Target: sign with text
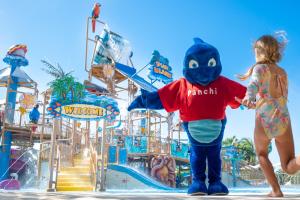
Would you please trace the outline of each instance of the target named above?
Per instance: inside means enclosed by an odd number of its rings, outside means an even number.
[[[51,114],[54,118],[61,117],[68,118],[76,120],[88,120],[88,121],[104,119],[109,120],[115,120],[116,116],[120,114],[117,104],[112,103],[108,103],[108,101],[102,101],[101,104],[93,104],[84,102],[67,104],[62,104],[58,102],[51,102],[50,106],[47,109],[50,115]],[[108,99],[110,97],[103,97],[101,98],[106,98]]]
[[[156,50],[154,50],[152,54],[152,57],[150,63],[149,72],[148,76],[151,81],[157,81],[155,80],[161,81],[166,84],[167,84],[173,81],[173,78],[172,69],[169,65],[169,63],[168,59],[160,55],[160,53]]]

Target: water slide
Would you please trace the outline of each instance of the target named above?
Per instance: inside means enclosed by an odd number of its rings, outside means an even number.
[[[109,189],[132,190],[141,190],[139,189],[148,190],[161,190],[173,192],[178,192],[178,189],[169,187],[164,185],[157,181],[156,181],[145,174],[129,167],[123,165],[109,164],[107,168],[106,179],[107,188]]]
[[[21,181],[17,180],[18,174],[23,174],[25,170],[26,166],[24,161],[16,159],[12,159],[10,160],[9,169],[9,174],[14,175],[16,179],[12,178],[5,179],[1,181],[0,182],[0,189],[11,190],[19,190],[21,186],[20,182]]]

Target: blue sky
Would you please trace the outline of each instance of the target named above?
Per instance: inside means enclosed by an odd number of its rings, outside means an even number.
[[[297,154],[300,154],[300,130],[299,119],[300,107],[297,103],[300,89],[299,69],[300,63],[300,14],[299,9],[300,1],[258,0],[226,0],[222,1],[216,0],[205,1],[201,0],[191,0],[187,1],[179,0],[105,0],[99,1],[102,5],[100,18],[108,24],[112,30],[127,38],[131,43],[134,52],[133,61],[137,69],[143,66],[150,60],[152,50],[156,49],[169,58],[170,64],[174,70],[174,78],[182,77],[182,64],[185,51],[192,43],[192,38],[197,36],[214,45],[219,49],[223,66],[223,75],[235,80],[234,74],[245,72],[249,66],[255,63],[251,46],[257,37],[263,34],[270,34],[278,30],[285,30],[288,34],[289,41],[283,60],[280,65],[285,68],[289,76],[289,107],[291,114]],[[24,43],[28,45],[28,57],[30,64],[25,70],[31,77],[39,83],[40,90],[44,89],[51,78],[41,71],[41,59],[46,59],[52,62],[59,62],[67,71],[75,70],[74,75],[81,81],[87,78],[84,68],[85,39],[86,17],[90,15],[93,5],[95,1],[68,0],[0,0],[0,58],[4,57],[7,50],[11,45],[18,43]],[[252,137],[254,124],[254,111],[249,112],[238,110],[234,111],[227,109],[228,120],[226,136]],[[272,161],[278,161],[277,152],[273,150]],[[6,67],[4,63],[0,61],[0,68]],[[3,98],[3,90],[1,90],[0,98]]]

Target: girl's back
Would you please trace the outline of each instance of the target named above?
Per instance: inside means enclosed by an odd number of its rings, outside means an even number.
[[[284,69],[276,65],[274,65],[260,64],[255,67],[255,71],[259,73],[258,77],[254,77],[260,80],[257,81],[260,83],[260,88],[259,93],[261,98],[272,99],[278,99],[282,97],[286,99],[287,99],[288,91],[288,86],[287,75]]]

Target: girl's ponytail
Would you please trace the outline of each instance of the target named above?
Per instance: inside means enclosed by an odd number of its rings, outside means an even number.
[[[243,81],[247,80],[252,74],[255,66],[258,64],[256,63],[250,67],[246,73],[242,75],[240,74],[237,75],[237,79],[238,78]]]

